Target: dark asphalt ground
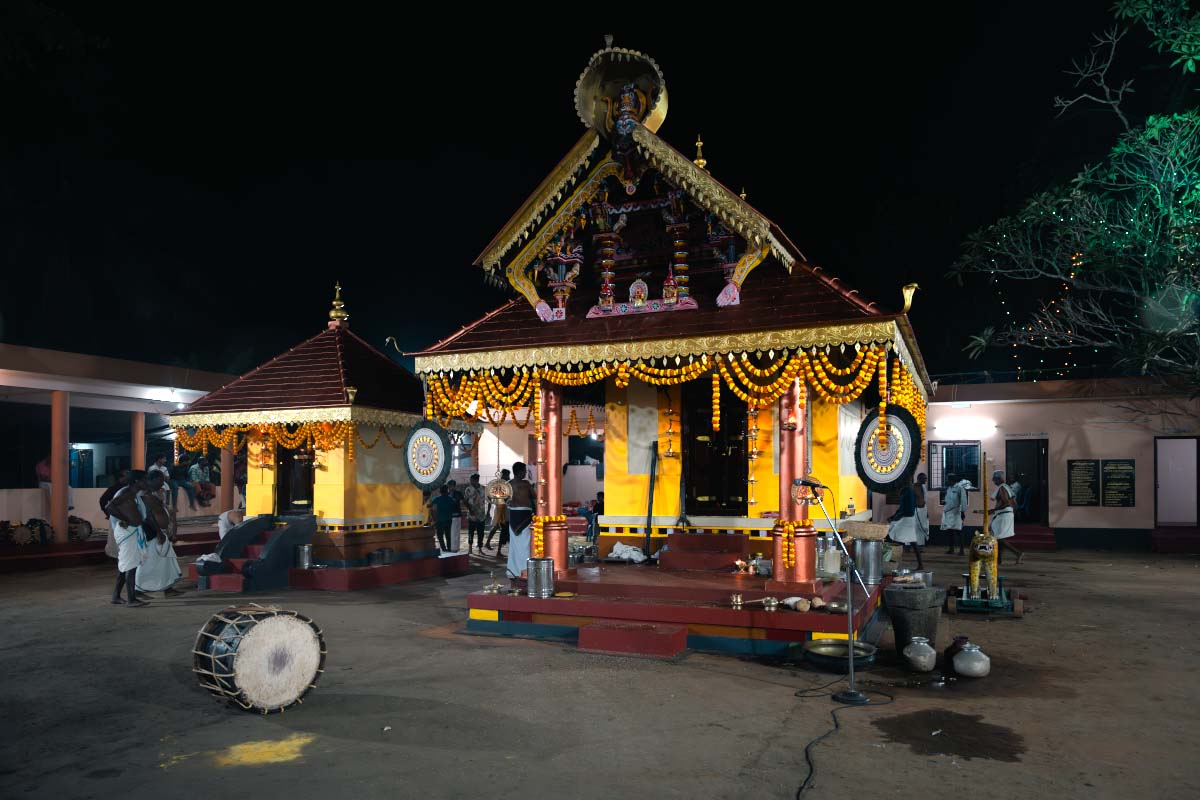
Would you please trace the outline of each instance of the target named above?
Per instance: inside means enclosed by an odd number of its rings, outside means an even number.
[[[795,698],[795,690],[827,684],[829,675],[724,656],[693,654],[677,664],[585,655],[563,645],[462,635],[466,594],[488,581],[486,573],[356,593],[295,592],[253,597],[307,613],[324,628],[329,653],[326,674],[301,707],[266,717],[224,708],[199,688],[189,666],[195,631],[231,597],[190,592],[137,611],[109,605],[110,570],[92,567],[0,577],[0,797],[93,798],[469,798],[791,798],[806,772],[802,747],[830,726],[828,698]],[[1106,797],[1193,798],[1200,796],[1196,743],[1200,737],[1196,604],[1200,597],[1200,559],[1132,554],[1066,552],[1031,555],[1003,573],[1030,595],[1028,616],[1018,621],[943,616],[941,638],[963,631],[993,656],[993,676],[967,686],[933,690],[887,663],[863,675],[865,685],[895,694],[894,704],[844,712],[842,731],[816,748],[818,771],[810,797]],[[963,569],[957,561],[933,556],[939,583]]]

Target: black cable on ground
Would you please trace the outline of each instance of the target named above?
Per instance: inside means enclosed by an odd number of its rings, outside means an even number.
[[[811,787],[816,770],[811,751],[815,746],[841,729],[838,713],[859,708],[866,708],[882,706],[894,702],[894,697],[886,692],[870,689],[863,689],[864,693],[880,695],[888,699],[881,702],[871,702],[863,705],[853,706],[842,706],[832,709],[830,713],[834,724],[832,728],[809,742],[804,749],[805,758],[808,768],[808,773],[795,794],[797,800]],[[795,696],[800,698],[825,697],[833,696],[831,692],[818,692],[844,680],[840,678],[824,686],[811,689],[802,689],[795,692]]]

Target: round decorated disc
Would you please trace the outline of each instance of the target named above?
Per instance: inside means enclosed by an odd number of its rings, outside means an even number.
[[[405,461],[411,480],[423,488],[432,488],[438,486],[448,477],[451,467],[451,447],[448,433],[437,423],[425,420],[410,431],[405,444]]]
[[[921,444],[920,429],[914,417],[905,409],[895,406],[889,406],[886,415],[886,437],[880,437],[880,422],[878,409],[871,410],[860,428],[855,447],[855,464],[859,476],[871,491],[885,493],[906,484],[911,480],[921,459]]]

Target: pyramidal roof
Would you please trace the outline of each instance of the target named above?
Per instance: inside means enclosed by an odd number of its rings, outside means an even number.
[[[424,395],[420,380],[355,334],[343,323],[333,323],[325,330],[191,404],[181,415],[297,409],[314,409],[353,405],[420,414]],[[348,390],[351,386],[355,391],[353,399]]]

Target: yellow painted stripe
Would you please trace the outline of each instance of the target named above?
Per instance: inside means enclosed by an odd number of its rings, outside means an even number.
[[[478,620],[499,621],[499,612],[496,610],[492,610],[471,608],[469,611],[469,618]]]
[[[848,639],[847,633],[819,632],[815,630],[812,634],[812,639],[821,639],[825,638],[830,639]],[[859,639],[857,630],[855,633],[855,640]]]

